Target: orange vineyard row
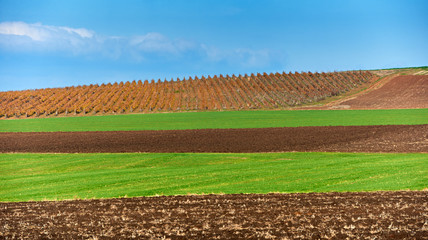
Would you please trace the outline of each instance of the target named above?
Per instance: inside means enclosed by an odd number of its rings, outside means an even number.
[[[283,109],[307,103],[319,101],[328,97],[344,93],[366,82],[378,77],[367,71],[348,71],[346,72],[320,73],[279,73],[231,76],[198,77],[172,81],[137,81],[84,86],[17,91],[0,92],[0,118],[16,118],[65,115],[75,115],[144,112],[175,111],[210,110],[272,109]]]

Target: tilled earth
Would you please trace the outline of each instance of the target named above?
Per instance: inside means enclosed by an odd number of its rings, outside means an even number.
[[[428,239],[428,191],[402,191],[398,192],[327,193],[272,194],[262,195],[254,194],[146,197],[117,199],[83,200],[52,202],[0,203],[0,238],[47,239],[124,239],[128,238],[149,239],[344,239]]]
[[[372,91],[369,91],[354,98],[340,103],[340,106],[352,109],[386,109],[409,108],[428,108],[428,75],[407,75],[403,76],[399,76],[394,78],[381,87]]]
[[[428,191],[402,191],[398,192],[275,194],[260,195],[254,194],[145,197],[135,198],[12,203],[0,203],[0,239],[206,239],[408,239],[428,239]],[[165,131],[19,133],[0,133],[0,152],[59,152],[70,153],[93,152],[267,152],[300,151],[375,152],[428,152],[428,125],[401,126],[304,127],[294,128],[181,130]]]
[[[0,152],[26,152],[81,153],[114,152],[255,152],[313,151],[358,152],[428,152],[428,125],[388,125],[386,126],[341,126],[319,127],[297,127],[254,129],[218,129],[184,130],[144,131],[98,132],[55,132],[33,133],[0,133]]]

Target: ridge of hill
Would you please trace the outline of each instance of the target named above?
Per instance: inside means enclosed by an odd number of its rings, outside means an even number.
[[[76,115],[90,115],[145,112],[206,111],[260,109],[286,109],[305,104],[317,102],[333,96],[337,96],[357,88],[363,84],[376,81],[380,77],[368,71],[348,71],[344,72],[316,73],[307,72],[258,74],[231,76],[197,77],[174,81],[138,81],[78,86],[76,87],[52,88],[32,90],[0,92],[0,118],[19,118]]]

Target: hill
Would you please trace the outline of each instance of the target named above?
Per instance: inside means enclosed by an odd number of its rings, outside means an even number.
[[[323,100],[330,97],[343,94],[359,87],[363,84],[375,82],[380,77],[368,71],[348,71],[346,72],[318,73],[305,72],[301,73],[269,73],[233,76],[197,77],[174,81],[136,81],[83,86],[18,91],[0,92],[0,118],[17,118],[40,117],[64,115],[91,115],[142,112],[208,111],[258,109],[285,109]]]

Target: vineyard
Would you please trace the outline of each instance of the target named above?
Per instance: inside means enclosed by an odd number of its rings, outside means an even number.
[[[367,71],[349,71],[345,72],[321,73],[279,73],[223,76],[186,78],[168,81],[136,81],[120,83],[57,88],[17,91],[0,92],[0,118],[12,118],[38,117],[63,115],[110,114],[140,112],[158,112],[216,110],[274,109],[282,109],[322,100],[326,98],[344,93],[378,77]]]

